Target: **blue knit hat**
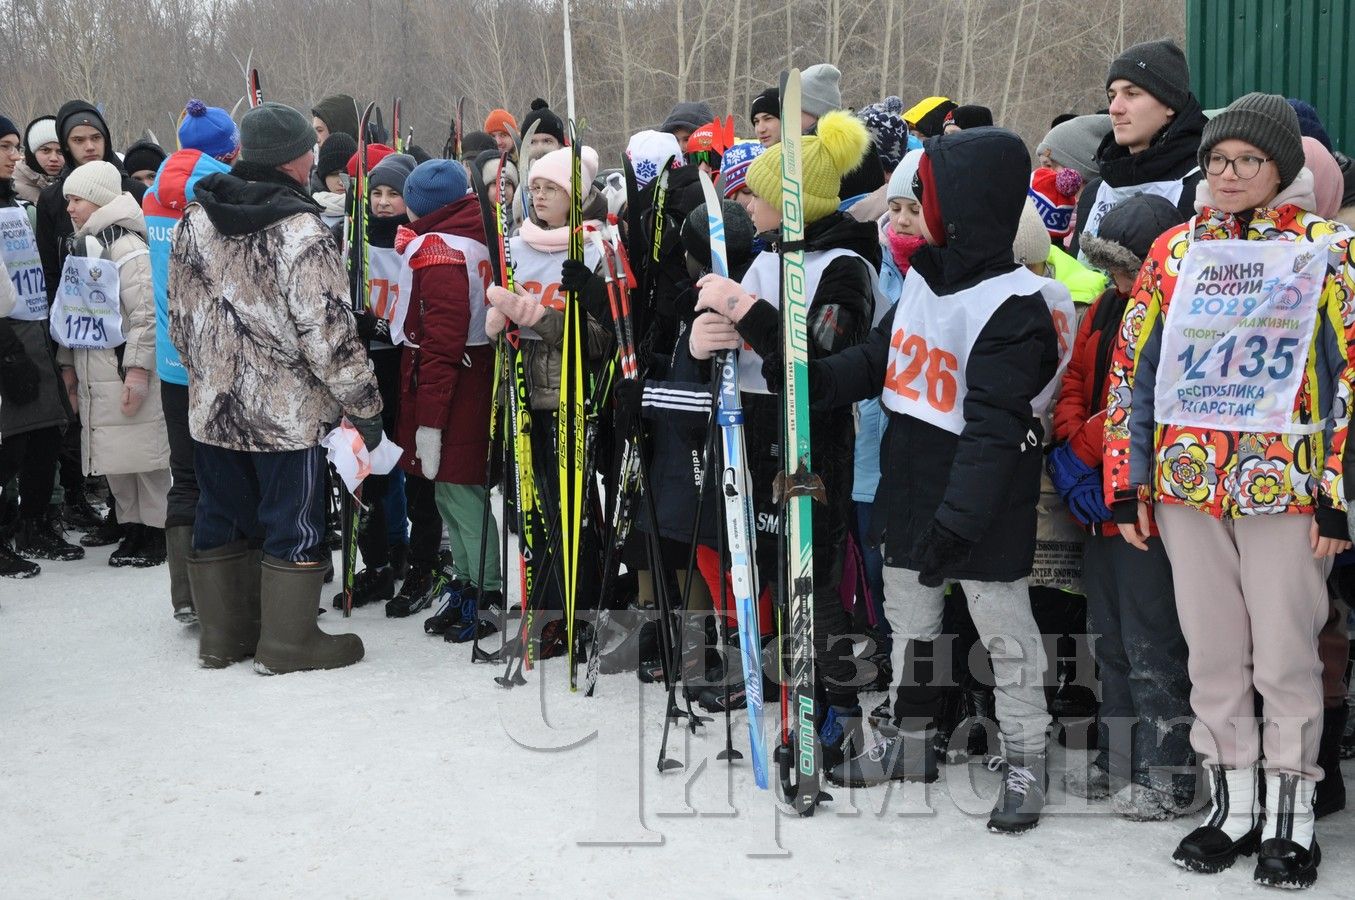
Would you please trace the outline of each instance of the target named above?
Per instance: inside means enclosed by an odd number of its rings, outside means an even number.
[[[1318,141],[1329,151],[1333,149],[1330,138],[1316,109],[1306,101],[1290,97],[1287,102],[1295,111],[1298,117],[1301,135],[1307,137],[1312,137]]]
[[[0,138],[12,134],[22,139],[22,134],[13,121],[4,115],[0,115]]]
[[[414,168],[405,181],[403,195],[409,212],[416,217],[421,217],[467,195],[469,186],[466,170],[460,162],[452,160],[430,159]]]
[[[225,157],[236,151],[240,145],[239,129],[226,110],[216,107],[207,107],[201,100],[191,99],[185,107],[186,114],[178,130],[179,143],[185,149],[196,149],[208,156]]]
[[[758,141],[746,141],[737,143],[724,152],[721,163],[720,174],[724,198],[729,199],[746,187],[746,177],[748,168],[754,159],[761,155],[765,148]]]

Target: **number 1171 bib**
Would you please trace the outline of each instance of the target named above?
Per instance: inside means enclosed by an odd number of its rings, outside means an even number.
[[[1327,244],[1304,241],[1253,241],[1225,239],[1194,242],[1186,253],[1164,324],[1154,395],[1157,421],[1234,432],[1293,433],[1306,428],[1292,424],[1292,409],[1306,370],[1327,263]]]

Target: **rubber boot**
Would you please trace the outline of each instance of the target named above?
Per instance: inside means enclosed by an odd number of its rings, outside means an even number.
[[[352,634],[329,635],[318,628],[315,611],[319,606],[325,570],[323,565],[301,565],[264,554],[261,563],[262,630],[254,663],[255,671],[261,674],[284,674],[289,672],[339,668],[354,664],[363,658],[364,648],[360,637]]]
[[[245,541],[237,541],[214,549],[196,552],[186,561],[188,577],[200,626],[199,643],[199,664],[205,668],[222,668],[253,655],[259,641],[260,625],[258,568],[253,562],[257,557],[248,550]]]
[[[193,558],[192,541],[193,526],[168,526],[165,530],[167,564],[170,578],[170,592],[174,618],[184,624],[192,624],[198,621],[194,606],[188,568],[189,560]]]

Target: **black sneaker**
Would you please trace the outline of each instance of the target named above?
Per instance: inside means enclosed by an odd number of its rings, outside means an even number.
[[[474,586],[468,586],[462,591],[461,618],[457,626],[446,630],[443,639],[448,642],[463,643],[485,638],[499,631],[499,623],[503,616],[503,596],[501,591],[486,591],[477,597],[478,591]]]
[[[399,591],[392,600],[386,604],[386,617],[406,617],[419,609],[426,608],[427,604],[419,605],[419,601],[428,596],[433,587],[437,574],[435,569],[426,565],[417,563],[410,566]]]
[[[79,540],[79,544],[83,547],[92,548],[117,544],[124,539],[124,526],[111,520],[111,516],[95,528],[87,532]]]
[[[113,567],[138,567],[141,556],[141,548],[147,537],[144,526],[136,523],[130,523],[122,526],[123,537],[118,547],[110,556],[108,564]]]
[[[426,608],[436,603],[436,610],[424,623],[425,634],[444,635],[453,629],[459,628],[462,624],[465,605],[465,594],[469,588],[467,584],[457,579],[446,577],[447,573],[443,573],[435,581],[433,587],[417,601],[418,605],[411,612]],[[471,597],[471,609],[473,615],[474,601]]]
[[[14,550],[24,557],[49,560],[72,561],[84,558],[85,552],[82,547],[67,542],[63,532],[56,520],[47,516],[21,519],[14,541]]]
[[[987,825],[989,832],[1009,834],[1022,833],[1038,826],[1048,784],[1044,754],[1034,754],[1022,758],[1014,757],[1007,759],[995,756],[988,761],[987,768],[1002,772],[1002,782],[997,800]]]
[[[353,608],[359,608],[367,604],[391,599],[394,595],[394,573],[388,565],[374,570],[369,568],[356,572],[353,580],[352,603]],[[344,593],[341,591],[333,598],[333,609],[343,609]]]
[[[15,552],[4,542],[0,540],[0,577],[19,579],[25,579],[35,577],[41,572],[40,566],[24,558]]]

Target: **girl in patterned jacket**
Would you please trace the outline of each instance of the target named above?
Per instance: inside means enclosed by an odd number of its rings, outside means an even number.
[[[1210,771],[1214,799],[1208,820],[1180,843],[1173,858],[1188,869],[1213,873],[1260,849],[1254,879],[1266,885],[1305,887],[1314,883],[1321,855],[1313,834],[1312,791],[1323,774],[1316,762],[1323,700],[1317,638],[1327,611],[1326,577],[1334,554],[1349,546],[1340,461],[1347,437],[1354,370],[1348,361],[1355,338],[1355,264],[1349,231],[1312,213],[1312,174],[1306,169],[1297,117],[1280,96],[1253,93],[1238,99],[1205,128],[1199,160],[1208,177],[1196,197],[1197,216],[1155,240],[1126,309],[1109,376],[1105,455],[1106,491],[1123,538],[1142,549],[1152,510],[1172,565],[1179,618],[1189,649],[1194,747]],[[1263,723],[1254,718],[1256,694],[1264,701],[1266,808],[1262,817],[1257,784]]]

